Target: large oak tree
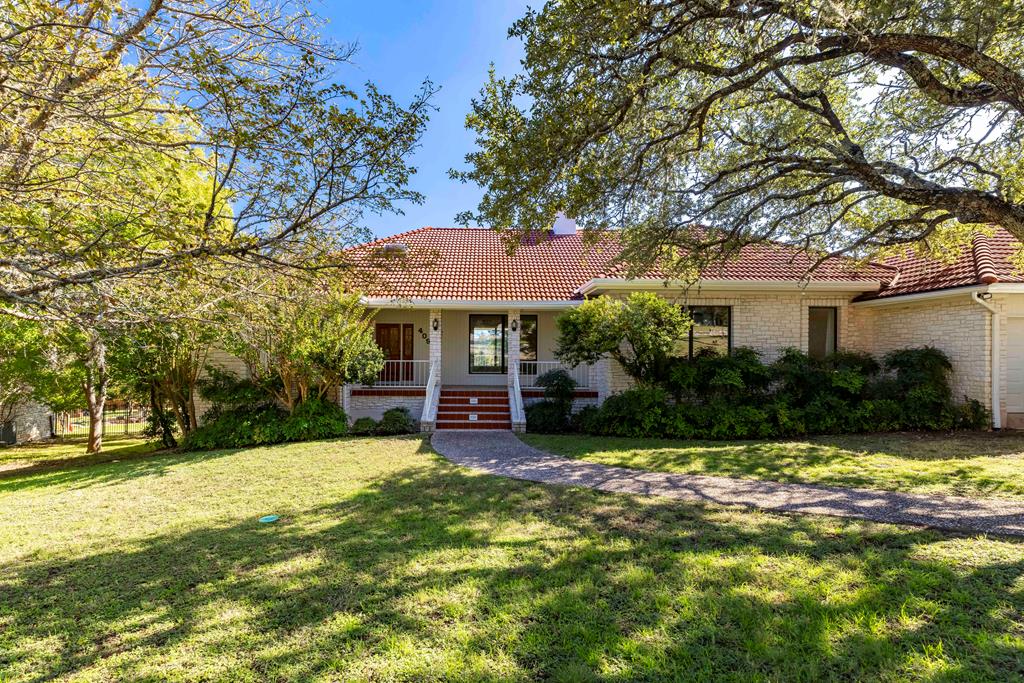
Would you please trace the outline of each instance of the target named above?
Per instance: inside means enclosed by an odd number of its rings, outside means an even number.
[[[910,3],[878,0],[564,0],[527,13],[510,31],[525,42],[524,74],[509,78],[491,77],[467,120],[478,135],[479,149],[468,156],[471,169],[453,175],[483,185],[487,191],[477,211],[463,216],[502,228],[541,229],[560,208],[593,228],[624,227],[628,256],[637,269],[658,260],[680,268],[733,253],[739,244],[774,239],[827,253],[869,254],[893,245],[926,241],[941,247],[959,244],[977,226],[999,226],[1024,239],[1024,157],[1021,153],[1024,89],[1024,6],[1011,0],[920,0]]]

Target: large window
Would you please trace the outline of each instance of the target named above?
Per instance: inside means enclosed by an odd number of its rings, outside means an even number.
[[[690,358],[702,353],[712,353],[720,355],[727,355],[731,349],[731,308],[727,306],[688,306],[685,310],[691,318],[692,322],[685,348],[680,350]]]
[[[838,312],[836,307],[808,307],[808,352],[811,357],[821,359],[836,351],[838,344],[837,320]]]
[[[469,315],[470,349],[469,369],[471,373],[506,373],[506,340],[505,327],[506,315]]]
[[[507,346],[508,320],[506,315],[475,315],[469,315],[470,353],[470,373],[495,374],[507,372]],[[523,363],[523,373],[530,374],[531,367],[535,373],[538,356],[538,317],[534,315],[521,315],[519,319],[520,345],[520,358]]]

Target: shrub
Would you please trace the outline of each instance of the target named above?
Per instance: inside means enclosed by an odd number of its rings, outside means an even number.
[[[282,425],[288,414],[276,406],[263,404],[253,407],[244,406],[221,410],[211,411],[202,425],[188,435],[183,445],[188,450],[200,450],[218,448],[239,448],[248,446],[278,443],[285,440],[282,430]]]
[[[674,359],[666,365],[664,388],[640,387],[611,397],[598,409],[593,409],[573,421],[578,429],[589,433],[637,437],[652,436],[722,439],[781,437],[817,433],[888,431],[902,429],[944,430],[985,428],[989,415],[982,404],[966,397],[962,405],[953,404],[949,382],[951,364],[942,352],[931,347],[893,351],[880,363],[867,353],[837,352],[819,361],[796,349],[787,349],[771,367],[763,364],[753,350],[736,349],[731,356],[701,355],[693,359]],[[667,388],[677,400],[669,402]]]
[[[729,355],[721,355],[708,352],[702,353],[691,359],[681,358],[675,359],[667,365],[666,377],[663,383],[676,399],[703,403],[721,399],[745,403],[757,401],[767,391],[771,377],[770,369],[762,363],[757,352],[747,348],[737,348]]]
[[[545,400],[526,406],[526,428],[528,432],[539,433],[559,433],[567,431],[569,427],[569,413],[562,404],[549,400]]]
[[[571,426],[570,420],[576,383],[569,373],[559,368],[544,373],[536,379],[536,385],[544,388],[545,400],[526,407],[526,427],[528,432],[547,433],[557,433],[567,431]]]
[[[376,424],[375,433],[381,435],[394,435],[415,433],[418,429],[417,422],[411,415],[408,409],[404,407],[399,407],[388,410],[384,413],[380,422]]]
[[[601,411],[599,407],[592,405],[588,405],[570,416],[570,430],[586,433],[596,433],[598,430],[599,421],[601,417]]]
[[[373,418],[367,417],[362,417],[355,420],[349,430],[350,434],[362,436],[371,435],[375,433],[377,428],[377,423]]]
[[[543,388],[545,399],[560,405],[570,412],[577,383],[566,370],[556,369],[541,374],[535,381],[536,385]]]
[[[281,428],[284,441],[300,441],[333,438],[346,435],[348,431],[348,421],[344,410],[336,403],[317,398],[318,399],[308,399],[298,405],[291,415],[284,418]]]
[[[984,429],[989,423],[990,413],[980,401],[964,396],[964,403],[958,406],[957,427],[961,429],[966,429],[975,430]]]
[[[659,387],[638,387],[607,398],[601,407],[600,418],[596,421],[599,434],[618,436],[637,437],[660,436],[664,434],[667,419],[672,408],[668,393]]]
[[[286,442],[332,438],[345,435],[348,431],[346,415],[341,407],[331,402],[318,399],[311,399],[302,403],[290,414],[275,405],[240,406],[217,411],[187,437],[184,446],[190,450],[197,450],[217,448],[237,448]]]

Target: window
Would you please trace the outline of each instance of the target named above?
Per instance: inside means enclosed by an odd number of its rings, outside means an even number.
[[[701,353],[711,353],[719,355],[727,355],[731,349],[731,308],[727,306],[690,306],[685,309],[693,322],[682,354],[692,358]]]
[[[537,361],[538,341],[538,319],[536,315],[522,315],[520,318],[520,359],[526,361]]]
[[[507,348],[508,322],[507,315],[470,315],[470,373],[507,373]],[[534,315],[521,315],[519,319],[520,345],[520,356],[524,374],[535,373],[538,356],[538,317]]]
[[[836,307],[808,307],[808,355],[819,360],[836,351],[838,344],[837,322],[838,312]]]
[[[498,374],[506,372],[506,315],[469,315],[470,350],[470,360],[469,372],[474,373],[487,373]]]

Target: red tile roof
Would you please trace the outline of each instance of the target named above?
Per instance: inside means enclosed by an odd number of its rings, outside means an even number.
[[[579,288],[592,279],[623,277],[624,269],[619,259],[620,248],[613,236],[607,236],[590,245],[581,232],[567,235],[544,234],[520,244],[510,256],[502,234],[492,230],[477,228],[439,228],[425,227],[352,248],[347,252],[361,272],[370,277],[365,285],[368,296],[402,299],[535,301],[542,300],[569,300],[582,298]],[[773,244],[758,244],[745,247],[738,258],[703,272],[703,279],[747,281],[798,281],[803,279],[812,263],[807,254],[794,248]],[[812,281],[870,280],[888,284],[896,272],[893,267],[876,264],[858,265],[853,260],[836,258],[823,263],[811,276]],[[639,279],[665,280],[663,273],[653,270]],[[403,252],[398,245],[405,245],[405,258],[396,256]]]
[[[909,249],[905,252],[883,261],[899,268],[899,276],[879,292],[865,295],[861,299],[881,298],[974,285],[992,284],[997,282],[1014,283],[1024,283],[1024,275],[1013,265],[1013,257],[1022,243],[1001,227],[990,234],[979,232],[975,234],[971,245],[964,246],[953,260],[925,257]]]

